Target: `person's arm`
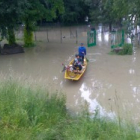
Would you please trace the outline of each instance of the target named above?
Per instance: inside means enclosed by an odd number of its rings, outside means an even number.
[[[80,46],[78,49],[78,53],[80,54]]]
[[[86,47],[84,52],[85,54],[86,56]]]

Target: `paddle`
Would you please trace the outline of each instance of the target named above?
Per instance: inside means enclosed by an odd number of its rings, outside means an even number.
[[[63,68],[62,71],[63,73],[66,69],[66,65],[65,65],[62,63]]]
[[[85,57],[87,62],[89,62],[88,58],[86,57]],[[84,53],[83,51],[84,55],[87,55]]]
[[[86,61],[89,62],[89,60],[86,56]]]

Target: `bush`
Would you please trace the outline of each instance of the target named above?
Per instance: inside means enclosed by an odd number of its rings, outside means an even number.
[[[133,53],[133,48],[132,44],[125,44],[121,47],[124,48],[118,52],[120,53],[117,54],[122,55],[132,55]]]

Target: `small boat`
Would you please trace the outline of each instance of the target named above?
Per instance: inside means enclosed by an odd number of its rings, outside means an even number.
[[[64,78],[66,79],[73,80],[79,80],[81,78],[85,71],[87,67],[87,60],[85,57],[84,61],[84,65],[83,63],[82,70],[81,69],[80,73],[76,72],[74,72],[73,67],[73,63],[74,59],[70,62],[68,66],[66,66]]]

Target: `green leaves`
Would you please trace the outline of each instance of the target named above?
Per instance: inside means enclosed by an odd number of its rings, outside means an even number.
[[[109,24],[111,28],[112,23],[113,24],[122,25],[122,21],[124,20],[130,22],[128,23],[132,23],[132,19],[135,27],[140,24],[140,5],[140,1],[138,0],[105,0],[85,0],[90,6],[90,18],[92,21],[93,22],[98,23]]]
[[[65,23],[66,24],[71,24],[84,23],[85,21],[85,17],[89,15],[89,7],[88,3],[85,2],[85,0],[64,0],[64,4],[65,10],[64,14],[62,14],[61,18],[61,22]]]
[[[31,26],[29,27],[31,28],[26,28],[27,30],[27,32],[32,32],[34,29],[34,23],[35,23],[39,20],[45,19],[49,21],[50,21],[55,18],[56,18],[56,13],[58,12],[60,13],[58,14],[63,13],[64,9],[63,0],[11,0],[0,0],[0,20],[1,18],[0,27],[3,33],[5,31],[2,29],[7,29],[5,28],[11,29],[8,31],[12,31],[17,27],[20,22],[20,24],[23,23],[28,24],[28,25],[25,26],[27,27]],[[11,32],[7,32],[9,33],[9,35],[8,39],[11,40],[10,42],[12,42],[12,37],[14,37],[14,32],[10,33]],[[30,23],[30,25],[29,25],[28,23]],[[24,39],[27,40],[29,39]],[[12,36],[10,35],[12,34]]]
[[[36,1],[32,0],[27,0],[29,4],[29,7],[25,9],[25,12],[24,19],[28,19],[27,18],[32,20],[33,21],[42,20],[40,19],[45,19],[49,21],[55,18],[56,18],[56,12],[59,11],[57,12],[62,13],[64,10],[63,4],[63,0],[37,0]]]

